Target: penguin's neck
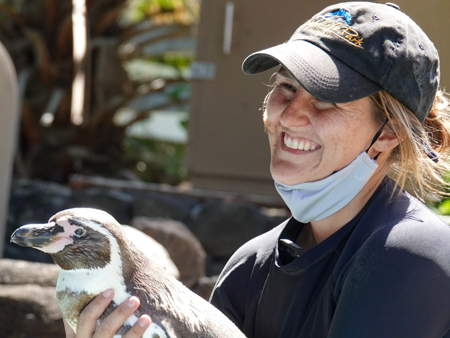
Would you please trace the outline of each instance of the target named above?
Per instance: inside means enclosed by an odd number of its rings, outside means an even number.
[[[76,294],[84,292],[91,294],[96,295],[112,287],[115,292],[113,300],[118,304],[122,302],[129,296],[125,281],[123,270],[123,262],[121,252],[121,247],[115,238],[110,238],[111,249],[109,262],[105,265],[103,261],[91,268],[79,268],[67,270],[63,268],[60,272],[56,288],[59,292],[64,291]]]

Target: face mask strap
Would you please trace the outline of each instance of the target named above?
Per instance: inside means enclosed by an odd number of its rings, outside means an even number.
[[[375,135],[371,142],[369,146],[366,150],[365,152],[367,153],[374,143],[377,141],[383,130],[388,121],[387,117],[386,119],[381,127]],[[373,159],[376,160],[381,153],[380,151]]]
[[[426,142],[422,141],[421,140],[421,144],[424,151],[428,157],[430,159],[434,162],[437,163],[439,162],[439,158],[438,156],[431,148]]]

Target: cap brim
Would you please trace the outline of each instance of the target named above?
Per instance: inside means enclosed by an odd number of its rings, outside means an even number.
[[[315,97],[326,102],[341,103],[354,101],[373,94],[381,90],[382,88],[350,67],[345,64],[315,45],[303,40],[294,40],[252,54],[245,59],[243,65],[243,71],[248,74],[256,74],[270,69],[280,64],[293,75],[305,90]]]

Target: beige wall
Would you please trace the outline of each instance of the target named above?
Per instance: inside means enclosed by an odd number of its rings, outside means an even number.
[[[258,50],[287,40],[297,27],[317,12],[335,2],[327,0],[305,0],[301,1],[283,0],[239,0],[233,1],[235,7],[231,52],[227,55],[223,53],[223,43],[225,8],[227,0],[210,0],[202,2],[201,23],[199,28],[197,61],[212,63],[216,66],[215,78],[208,80],[194,80],[191,105],[187,165],[193,177],[194,186],[198,188],[260,194],[276,195],[269,171],[269,155],[267,138],[263,131],[260,107],[268,89],[264,84],[269,82],[270,72],[252,76],[244,75],[241,70],[242,61],[249,54]],[[450,27],[450,1],[446,0],[417,1],[405,0],[398,2],[402,9],[422,26],[439,48],[442,61],[442,84],[450,82],[450,47],[446,40]]]

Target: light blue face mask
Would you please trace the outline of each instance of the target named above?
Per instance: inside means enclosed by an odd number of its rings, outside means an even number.
[[[294,218],[303,223],[307,223],[313,220],[319,221],[328,217],[340,210],[350,202],[362,189],[376,170],[378,166],[377,162],[369,157],[367,153],[363,151],[354,161],[344,168],[321,180],[313,182],[307,182],[296,185],[287,185],[275,181],[275,187],[289,208]]]
[[[386,121],[377,133],[366,151],[362,153],[352,162],[346,167],[319,181],[302,183],[295,185],[287,185],[275,181],[275,186],[278,192],[281,196],[290,210],[294,218],[300,222],[305,223],[312,221],[320,221],[332,215],[347,205],[362,189],[373,175],[378,166],[376,160],[370,158],[367,152],[378,138],[387,121]]]

